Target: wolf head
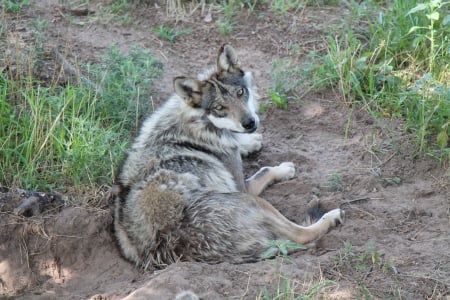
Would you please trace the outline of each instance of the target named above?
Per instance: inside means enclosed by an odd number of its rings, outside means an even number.
[[[237,56],[233,48],[229,45],[225,45],[220,48],[216,68],[212,74],[202,80],[189,77],[178,77],[174,79],[174,87],[176,94],[180,97],[192,108],[204,111],[204,118],[214,126],[220,129],[227,129],[234,132],[247,133],[251,133],[255,131],[259,124],[259,119],[256,111],[257,105],[251,81],[251,73],[243,71],[239,66]]]

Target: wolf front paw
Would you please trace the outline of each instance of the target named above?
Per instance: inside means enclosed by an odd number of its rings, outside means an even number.
[[[253,133],[249,134],[237,134],[237,138],[239,145],[241,155],[246,156],[250,154],[251,153],[261,150],[262,146],[262,135],[259,133]]]
[[[345,211],[340,209],[333,209],[325,214],[325,215],[321,218],[330,222],[330,228],[335,227],[339,225],[344,223],[345,217]]]
[[[290,162],[283,162],[278,166],[274,167],[274,169],[276,172],[276,180],[282,181],[284,180],[288,180],[293,178],[295,174],[295,167],[294,163]]]

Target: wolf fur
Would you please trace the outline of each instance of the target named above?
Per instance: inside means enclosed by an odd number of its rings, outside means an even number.
[[[118,178],[114,193],[115,201],[114,219],[115,234],[123,254],[129,260],[144,268],[167,265],[180,259],[216,263],[220,262],[241,263],[259,261],[272,240],[290,240],[303,244],[315,240],[343,221],[344,211],[337,209],[327,212],[313,225],[304,228],[288,220],[268,202],[257,196],[272,182],[293,178],[295,171],[293,163],[285,162],[275,167],[264,167],[248,179],[244,180],[241,156],[261,149],[261,135],[255,132],[259,124],[257,112],[258,107],[251,74],[243,71],[239,65],[236,53],[230,45],[223,45],[219,52],[216,68],[200,78],[178,77],[174,79],[175,94],[159,109],[145,120],[135,141],[128,153]]]

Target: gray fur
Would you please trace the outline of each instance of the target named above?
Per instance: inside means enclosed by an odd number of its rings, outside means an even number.
[[[216,70],[202,80],[180,76],[174,80],[175,93],[164,105],[145,120],[135,141],[128,153],[114,190],[115,202],[115,233],[124,256],[143,268],[167,265],[180,259],[216,263],[225,261],[233,263],[258,261],[273,239],[289,239],[299,242],[308,242],[317,238],[342,221],[343,211],[331,211],[310,227],[301,227],[287,220],[266,201],[256,196],[273,181],[292,178],[294,174],[293,163],[284,163],[276,167],[265,167],[263,171],[246,181],[243,176],[241,154],[261,148],[259,135],[254,133],[259,121],[256,112],[257,105],[250,74],[243,72],[239,66],[236,53],[228,44],[219,51]]]

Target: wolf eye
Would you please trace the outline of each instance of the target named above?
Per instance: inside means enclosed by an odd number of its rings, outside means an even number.
[[[225,108],[221,105],[218,105],[214,107],[214,109],[219,111],[224,109]]]
[[[244,92],[244,89],[243,88],[239,88],[241,89],[237,90],[237,96],[239,97],[243,96]]]

